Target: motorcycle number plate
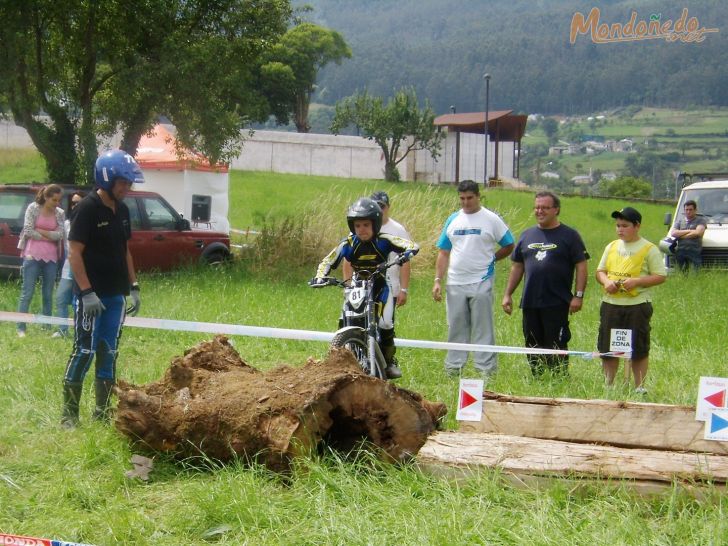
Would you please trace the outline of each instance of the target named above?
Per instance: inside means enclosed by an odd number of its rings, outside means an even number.
[[[362,288],[354,288],[349,291],[347,296],[348,300],[353,307],[357,307],[364,300],[365,296],[365,290]]]

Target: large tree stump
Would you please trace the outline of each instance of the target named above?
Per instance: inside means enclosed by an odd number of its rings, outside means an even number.
[[[417,394],[364,374],[351,353],[346,349],[333,350],[324,361],[309,360],[302,368],[284,366],[262,373],[245,363],[223,335],[213,340],[201,343],[174,359],[161,380],[140,387],[121,382],[116,390],[119,400],[115,426],[136,445],[151,450],[169,452],[182,457],[202,455],[225,462],[236,456],[258,461],[273,469],[282,470],[288,467],[292,457],[310,452],[325,444],[345,453],[364,439],[375,446],[384,460],[406,461],[417,453],[446,411],[442,403],[430,403]]]

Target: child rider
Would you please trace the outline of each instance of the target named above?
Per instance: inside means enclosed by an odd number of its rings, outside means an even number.
[[[386,261],[390,252],[402,254],[405,261],[419,251],[419,246],[414,242],[390,234],[380,233],[382,222],[382,210],[376,202],[369,198],[360,198],[348,208],[347,219],[350,232],[322,261],[317,268],[316,276],[312,281],[312,285],[323,284],[323,279],[345,259],[350,262],[354,271],[371,270]],[[393,313],[394,303],[391,289],[385,277],[380,277],[375,283],[375,298],[380,304],[381,311],[379,325],[381,339],[380,347],[387,364],[385,372],[388,378],[393,379],[401,377],[401,371],[395,358]]]

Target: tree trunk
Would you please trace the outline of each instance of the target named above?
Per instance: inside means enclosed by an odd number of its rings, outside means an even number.
[[[33,143],[45,160],[48,181],[52,183],[75,184],[77,169],[73,126],[66,116],[58,111],[49,113],[52,123],[51,127],[34,119],[31,112],[23,112],[18,109],[13,108],[13,117],[16,124],[26,130]]]
[[[307,133],[310,131],[311,127],[308,121],[309,108],[310,104],[310,94],[297,93],[295,98],[294,115],[294,119],[297,130],[300,133]]]
[[[391,162],[387,162],[385,165],[385,171],[384,173],[386,181],[395,182],[400,182],[400,175],[395,163]]]
[[[153,124],[153,116],[148,109],[140,105],[127,122],[123,132],[120,148],[132,156],[136,155],[139,143],[142,137]]]
[[[325,361],[310,360],[301,368],[284,366],[262,373],[243,362],[224,336],[218,336],[213,341],[203,342],[187,351],[184,357],[175,358],[161,380],[139,388],[122,382],[116,390],[119,402],[115,426],[138,447],[167,452],[183,457],[204,455],[217,460],[226,461],[236,457],[257,461],[275,470],[286,470],[294,456],[312,452],[325,443],[335,450],[347,452],[364,440],[374,445],[382,459],[393,462],[410,459],[417,453],[446,411],[443,404],[428,402],[415,393],[397,387],[390,383],[364,375],[350,352],[344,349],[332,351]]]

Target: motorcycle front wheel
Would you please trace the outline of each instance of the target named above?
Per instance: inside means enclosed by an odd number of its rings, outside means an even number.
[[[378,345],[375,345],[375,368],[373,371],[369,363],[366,331],[358,328],[348,327],[337,332],[331,342],[331,347],[341,348],[345,348],[352,352],[364,372],[368,375],[383,379],[387,379],[384,372],[386,368],[386,362]]]

